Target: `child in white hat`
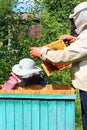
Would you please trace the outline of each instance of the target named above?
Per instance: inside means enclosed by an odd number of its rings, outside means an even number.
[[[22,85],[20,86],[24,87],[34,84],[38,84],[45,85],[46,83],[44,80],[44,79],[41,73],[42,69],[36,66],[34,61],[33,60],[28,58],[25,58],[21,60],[20,59],[19,64],[14,65],[12,68],[12,73],[11,71],[9,79],[7,82],[6,81],[2,87],[3,90],[12,89],[13,89],[18,85]]]

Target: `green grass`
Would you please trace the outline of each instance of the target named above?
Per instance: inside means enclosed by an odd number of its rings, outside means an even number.
[[[75,120],[76,124],[76,130],[83,130],[82,127],[82,122],[81,109],[80,99],[79,95],[79,91],[77,89],[76,91],[77,97],[75,103],[76,115],[75,114],[76,122]]]

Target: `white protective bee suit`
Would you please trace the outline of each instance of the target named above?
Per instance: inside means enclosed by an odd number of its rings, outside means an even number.
[[[75,30],[78,35],[75,39],[73,43],[69,44],[71,45],[67,47],[63,50],[55,50],[57,51],[53,50],[48,50],[48,48],[42,48],[41,51],[41,58],[42,60],[46,60],[56,63],[72,63],[71,71],[71,75],[72,83],[74,87],[79,89],[82,90],[87,91],[87,2],[82,2],[82,3],[76,6],[74,10],[74,13],[70,15],[70,18],[73,18],[74,21],[76,26],[76,30]]]

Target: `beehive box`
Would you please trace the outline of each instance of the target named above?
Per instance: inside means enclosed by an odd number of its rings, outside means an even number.
[[[24,88],[24,89],[18,86],[19,87],[15,90],[0,90],[0,130],[75,130],[75,103],[76,95],[73,88],[72,88],[67,85],[54,85],[48,84],[50,85],[42,86],[38,85],[34,85],[30,87]]]

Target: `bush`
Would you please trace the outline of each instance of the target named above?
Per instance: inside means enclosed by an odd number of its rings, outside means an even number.
[[[16,14],[16,17],[14,17],[14,15],[11,10],[12,9],[10,0],[6,1],[1,0],[0,3],[0,40],[3,45],[0,49],[0,84],[1,84],[7,80],[8,76],[11,71],[12,66],[17,63],[18,63],[19,60],[25,57],[33,58],[30,55],[29,51],[32,46],[41,46],[56,40],[59,39],[60,35],[68,33],[70,33],[70,26],[69,28],[70,22],[68,18],[68,17],[70,13],[76,5],[76,4],[81,2],[81,0],[77,1],[77,0],[72,1],[74,2],[64,0],[60,1],[54,0],[45,0],[42,2],[37,1],[39,0],[35,0],[36,4],[36,5],[40,6],[39,10],[33,10],[31,14],[30,12],[27,17],[27,19],[22,19],[20,15]],[[57,83],[71,84],[71,81],[69,77],[69,73],[70,68],[68,68],[60,72],[56,73],[52,76],[48,78],[49,77],[45,76],[46,80],[51,83],[54,83],[59,84]],[[31,37],[30,34],[30,27],[33,25],[37,25],[40,29],[41,33],[40,33],[39,37]],[[41,16],[40,17],[39,21],[35,20],[35,13],[37,13]],[[40,62],[38,59],[34,58],[35,61],[38,66],[40,66]],[[44,71],[42,75],[46,75]],[[8,43],[9,40],[9,45]]]

